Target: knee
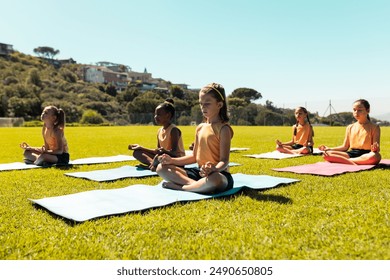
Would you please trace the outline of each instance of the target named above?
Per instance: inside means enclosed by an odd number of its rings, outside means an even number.
[[[372,157],[373,163],[374,165],[375,163],[375,165],[379,163],[380,162],[382,158],[380,154],[377,152],[376,151]]]
[[[312,154],[312,151],[310,147],[304,147],[301,152],[301,154],[306,154],[304,155],[311,154]]]
[[[309,152],[308,148],[303,148],[300,152],[300,154],[305,154],[303,155],[309,154]]]
[[[278,146],[277,145],[276,150],[283,153],[285,150],[282,146]]]
[[[156,173],[159,175],[163,173],[164,173],[164,172],[166,168],[160,163],[159,163],[156,168]]]
[[[223,188],[227,185],[227,181],[225,177],[221,174],[216,172],[208,176],[208,179],[210,184],[218,189]]]
[[[136,159],[140,158],[140,157],[142,153],[140,150],[134,150],[133,153],[133,157],[137,158]]]
[[[323,155],[323,159],[326,161],[330,161],[331,157],[328,155]]]

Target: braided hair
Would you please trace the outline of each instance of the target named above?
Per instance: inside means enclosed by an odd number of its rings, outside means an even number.
[[[312,135],[314,138],[314,131],[311,124],[308,112],[306,108],[304,107],[298,107],[297,106],[296,111],[302,110],[306,115],[307,121],[309,124],[312,130]],[[297,130],[297,128],[299,124],[299,122],[297,121],[294,128],[294,136],[296,136]]]
[[[357,103],[359,103],[364,106],[367,111],[371,110],[370,109],[370,105],[368,101],[364,99],[359,99],[355,101],[354,104]],[[370,118],[369,114],[367,114],[367,118],[370,122],[371,121]]]

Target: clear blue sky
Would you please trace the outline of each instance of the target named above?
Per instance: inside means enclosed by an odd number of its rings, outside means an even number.
[[[259,103],[269,100],[279,107],[292,108],[305,105],[308,110],[322,115],[329,111],[329,100],[336,112],[351,111],[352,102],[359,98],[367,98],[371,104],[371,115],[375,116],[390,112],[390,1],[386,0],[222,0],[150,0],[146,1],[120,0],[105,1],[101,0],[21,0],[7,1],[1,0],[0,42],[12,44],[17,51],[33,55],[33,49],[39,46],[49,46],[61,51],[57,58],[65,59],[71,57],[80,63],[94,64],[99,61],[107,61],[128,65],[135,71],[142,72],[145,68],[156,78],[161,78],[176,83],[186,83],[192,88],[198,88],[213,81],[223,84],[228,94],[238,87],[250,87],[262,93],[263,98]]]

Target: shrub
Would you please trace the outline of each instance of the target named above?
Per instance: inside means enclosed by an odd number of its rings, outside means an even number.
[[[93,110],[86,110],[83,114],[80,122],[83,124],[102,124],[104,121],[104,119],[101,114]]]
[[[192,117],[188,116],[180,116],[177,120],[177,124],[180,125],[190,125],[192,121]]]
[[[3,84],[6,85],[17,84],[19,82],[17,78],[13,76],[9,76],[7,77],[3,80]]]
[[[32,68],[29,73],[29,75],[27,81],[27,82],[37,86],[40,87],[42,86],[42,83],[40,75],[37,69],[36,68]]]

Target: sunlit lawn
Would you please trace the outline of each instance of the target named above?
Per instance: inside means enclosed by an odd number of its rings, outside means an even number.
[[[136,165],[135,161],[107,164],[75,166],[70,169],[51,168],[0,172],[0,259],[177,259],[390,259],[390,182],[389,169],[382,168],[330,177],[324,177],[272,171],[273,167],[283,167],[323,161],[321,155],[282,160],[253,159],[242,155],[273,151],[275,138],[285,141],[291,138],[291,127],[234,127],[233,147],[249,147],[250,151],[232,152],[231,161],[241,163],[241,166],[231,168],[232,173],[262,174],[300,179],[298,183],[264,191],[248,190],[228,198],[175,204],[152,210],[96,219],[77,224],[62,219],[32,205],[28,198],[35,199],[97,189],[113,189],[140,183],[154,186],[160,182],[161,178],[126,179],[113,182],[101,183],[64,176],[64,172],[105,169],[127,165]],[[72,159],[96,156],[108,156],[122,154],[132,155],[127,149],[128,144],[137,143],[150,147],[156,147],[157,126],[130,126],[126,127],[68,127],[66,131]],[[0,128],[0,163],[22,161],[22,151],[17,145],[25,140],[32,145],[42,145],[40,128]],[[315,145],[324,144],[332,146],[342,144],[345,127],[315,127]],[[390,128],[382,128],[382,157],[390,159]],[[186,148],[192,142],[195,127],[181,127]]]

